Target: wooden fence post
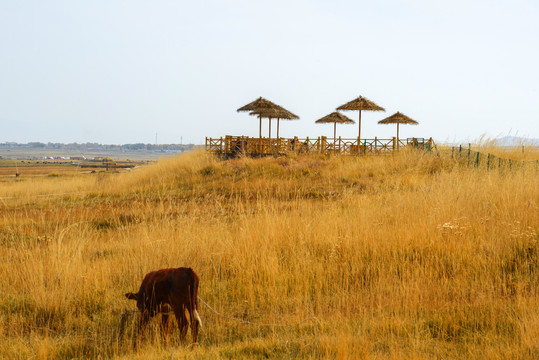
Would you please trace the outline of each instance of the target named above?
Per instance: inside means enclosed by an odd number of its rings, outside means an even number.
[[[225,154],[229,154],[230,152],[230,147],[229,149],[230,144],[229,137],[228,135],[226,136],[225,137],[225,141],[224,152]]]

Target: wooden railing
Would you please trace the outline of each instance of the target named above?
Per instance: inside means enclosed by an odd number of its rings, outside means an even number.
[[[223,147],[223,137],[214,139],[210,138],[206,138],[205,149],[207,151],[214,153],[223,152],[224,154]]]
[[[252,156],[277,155],[284,154],[292,152],[297,153],[318,153],[328,155],[332,154],[351,155],[369,155],[386,153],[397,150],[402,147],[412,147],[430,150],[434,145],[432,138],[428,139],[420,138],[410,138],[397,140],[395,137],[390,139],[380,139],[376,138],[372,139],[345,139],[340,137],[334,140],[324,136],[316,138],[253,138],[242,136],[237,137],[228,135],[220,138],[206,138],[205,149],[210,152],[225,156],[226,157],[243,155]]]

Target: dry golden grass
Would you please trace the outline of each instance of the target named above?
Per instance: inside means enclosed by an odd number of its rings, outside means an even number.
[[[529,359],[539,357],[538,273],[539,269],[539,203],[538,170],[532,166],[503,172],[464,168],[448,157],[405,150],[395,156],[351,158],[293,157],[218,161],[204,153],[192,153],[144,167],[128,174],[96,174],[81,176],[33,179],[0,183],[0,352],[2,358],[227,359],[275,358],[400,359],[454,358],[459,359]],[[201,277],[199,296],[223,314],[259,323],[294,323],[313,316],[321,320],[292,327],[258,327],[220,318],[200,303],[200,312],[204,324],[197,349],[177,343],[175,332],[165,345],[155,327],[135,349],[132,340],[136,319],[127,321],[123,332],[120,325],[122,310],[136,307],[122,295],[137,288],[144,274],[156,268],[192,266]]]

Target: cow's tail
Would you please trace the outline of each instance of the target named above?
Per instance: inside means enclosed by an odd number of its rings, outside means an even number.
[[[199,279],[195,272],[191,269],[190,270],[191,274],[190,279],[190,284],[189,289],[190,287],[191,307],[191,315],[192,313],[194,319],[198,322],[199,326],[202,327],[202,322],[200,317],[197,311],[198,307],[198,293]]]

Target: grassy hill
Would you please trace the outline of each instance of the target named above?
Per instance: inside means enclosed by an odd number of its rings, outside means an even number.
[[[205,359],[326,358],[426,359],[435,358],[474,359],[539,358],[539,244],[539,189],[535,165],[511,171],[475,169],[462,166],[445,151],[441,155],[404,150],[398,154],[375,157],[291,157],[233,160],[222,162],[200,151],[162,160],[126,174],[90,174],[70,176],[2,179],[0,188],[0,358],[74,358]],[[177,342],[177,332],[172,333],[166,345],[159,336],[157,319],[143,341],[133,348],[133,334],[137,319],[129,319],[123,333],[120,324],[122,311],[136,307],[122,295],[137,289],[145,273],[159,268],[190,266],[200,275],[199,296],[220,313],[254,323],[293,324],[315,317],[296,326],[274,327],[250,325],[220,317],[202,303],[199,310],[204,324],[196,349]]]

